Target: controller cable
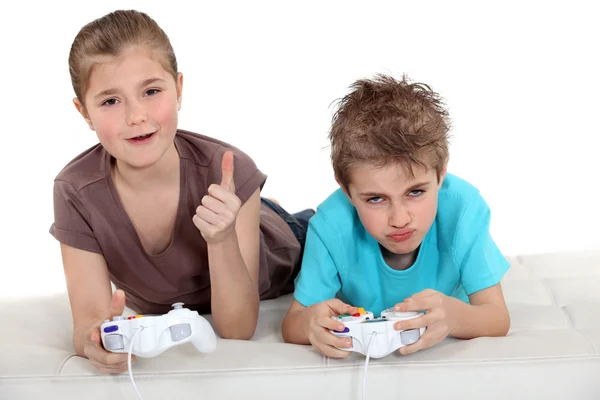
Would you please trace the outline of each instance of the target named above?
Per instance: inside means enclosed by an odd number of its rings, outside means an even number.
[[[143,400],[143,399],[137,387],[133,377],[131,361],[132,353],[133,346],[135,342],[135,339],[138,333],[145,329],[145,327],[144,326],[140,326],[140,328],[136,330],[132,337],[128,353],[128,370],[130,379],[134,389],[139,399],[139,400]]]
[[[367,348],[364,373],[363,382],[363,391],[362,400],[366,400],[366,392],[367,374],[367,370],[368,364],[370,357],[370,348],[375,336],[377,335],[377,332],[373,331],[371,336],[371,340],[370,340],[368,345]]]

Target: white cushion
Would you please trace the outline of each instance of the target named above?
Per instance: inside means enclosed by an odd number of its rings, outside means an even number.
[[[511,329],[507,337],[464,340],[449,338],[435,347],[407,356],[392,354],[382,359],[371,359],[368,367],[367,392],[369,399],[399,398],[446,399],[600,399],[600,252],[550,254],[508,258],[512,265],[502,284],[511,315]],[[310,347],[283,343],[279,327],[291,300],[291,295],[262,303],[257,331],[252,341],[219,340],[217,350],[210,354],[199,354],[191,343],[175,347],[152,359],[138,358],[134,370],[134,378],[144,399],[317,399],[361,399],[365,356],[355,353],[343,360],[327,359]],[[136,399],[135,394],[127,373],[118,376],[99,374],[85,358],[74,356],[71,343],[72,328],[68,297],[64,294],[53,297],[29,299],[18,304],[0,303],[0,399]]]

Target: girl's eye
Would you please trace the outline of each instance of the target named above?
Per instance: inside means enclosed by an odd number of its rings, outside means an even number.
[[[117,101],[116,99],[109,99],[105,101],[102,104],[102,106],[109,105],[107,106],[115,105]]]
[[[421,195],[423,192],[424,194],[424,190],[414,190],[409,193],[409,196],[413,197],[417,197]]]
[[[150,89],[146,91],[146,94],[150,96],[154,95],[160,92],[160,90],[156,89]]]
[[[379,203],[383,201],[383,198],[379,197],[374,197],[367,200],[368,203],[375,204]]]

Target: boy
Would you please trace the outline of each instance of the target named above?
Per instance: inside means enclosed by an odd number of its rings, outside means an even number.
[[[490,210],[478,190],[462,179],[447,173],[449,119],[441,98],[426,85],[380,75],[372,80],[360,80],[355,83],[335,114],[330,135],[334,174],[340,187],[321,204],[309,224],[303,264],[296,281],[294,300],[283,322],[282,331],[285,342],[312,345],[325,356],[340,358],[349,355],[350,339],[333,336],[328,330],[343,330],[343,325],[329,317],[345,313],[355,313],[360,306],[378,316],[382,310],[393,306],[396,311],[426,311],[420,318],[396,323],[395,329],[428,328],[418,341],[400,349],[400,354],[408,354],[437,344],[449,335],[459,338],[506,335],[511,323],[499,283],[509,266],[489,234]]]

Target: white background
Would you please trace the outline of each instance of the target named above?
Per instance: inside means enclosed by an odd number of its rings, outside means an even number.
[[[492,234],[505,255],[600,248],[597,175],[600,68],[598,53],[600,25],[594,8],[582,2],[423,2],[331,1],[297,2],[224,1],[168,2],[130,1],[78,2],[68,6],[63,2],[12,2],[0,6],[1,74],[1,227],[0,296],[27,296],[63,291],[64,285],[58,242],[47,232],[53,220],[52,194],[53,178],[67,162],[98,140],[74,109],[66,59],[73,39],[82,25],[116,8],[135,8],[150,13],[170,36],[184,77],[183,107],[180,113],[180,127],[224,139],[246,151],[269,176],[263,195],[277,197],[290,212],[315,206],[336,188],[328,158],[327,135],[335,100],[343,96],[354,80],[383,72],[428,83],[446,99],[453,121],[450,170],[479,187],[492,209]]]

